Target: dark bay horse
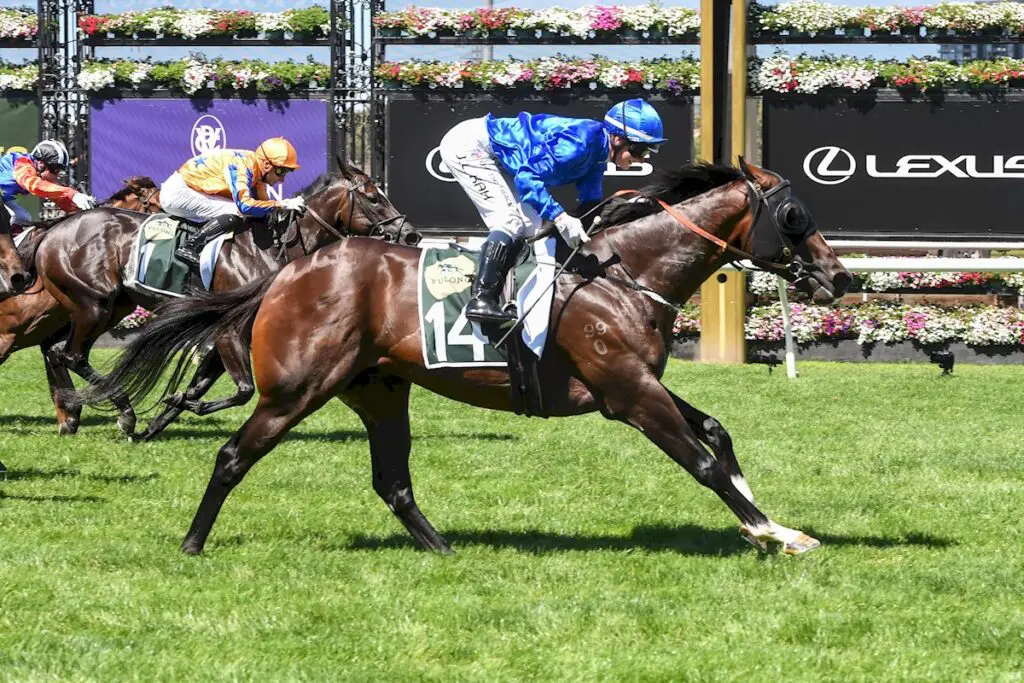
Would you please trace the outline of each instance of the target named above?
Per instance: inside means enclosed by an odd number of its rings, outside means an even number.
[[[669,354],[675,310],[726,262],[749,256],[761,267],[786,277],[819,302],[834,300],[852,279],[814,226],[811,216],[781,177],[741,162],[741,168],[696,166],[683,168],[677,176],[693,197],[666,207],[646,200],[618,208],[584,249],[604,265],[589,275],[568,272],[556,282],[551,328],[539,371],[548,416],[570,416],[595,411],[636,428],[699,481],[718,495],[740,520],[742,537],[764,551],[768,542],[781,543],[785,553],[798,554],[819,546],[817,539],[775,523],[758,508],[737,461],[730,436],[717,420],[686,403],[660,382]],[[373,487],[422,548],[449,553],[449,545],[416,506],[408,464],[411,446],[408,400],[412,382],[454,400],[494,410],[512,410],[508,373],[501,368],[424,368],[417,300],[419,250],[355,238],[293,263],[276,275],[224,295],[209,295],[170,304],[144,333],[126,349],[94,401],[123,385],[139,396],[154,387],[175,353],[230,331],[248,331],[259,398],[253,414],[219,451],[214,471],[182,548],[187,553],[200,553],[226,497],[259,459],[271,451],[288,431],[335,396],[360,415],[369,436]]]
[[[53,368],[73,371],[91,384],[101,377],[89,363],[89,352],[96,338],[139,305],[152,310],[158,302],[157,298],[132,292],[123,286],[122,273],[145,216],[123,211],[100,209],[77,214],[51,230],[37,251],[36,262],[45,289],[69,315],[73,324],[68,342],[51,348],[47,357]],[[340,159],[340,173],[321,177],[303,192],[309,210],[288,228],[284,248],[277,248],[266,231],[247,230],[224,244],[212,285],[212,291],[231,290],[278,270],[287,263],[346,236],[380,234],[391,239],[411,241],[417,234],[365,173]],[[188,393],[175,397],[142,438],[149,438],[187,408],[202,415],[248,402],[254,392],[247,342],[227,335],[215,341],[217,353],[207,353]],[[236,384],[235,396],[206,404],[198,400],[226,369]],[[131,403],[116,393],[110,397],[119,412],[118,424],[125,433],[133,435],[136,418]],[[77,428],[77,415],[72,414],[65,430],[73,433]]]
[[[64,403],[62,391],[72,386],[66,370],[54,369],[46,357],[53,344],[65,338],[70,319],[67,313],[42,285],[38,284],[19,295],[0,301],[0,366],[15,351],[34,346],[41,346],[51,393],[57,411],[58,429],[64,432],[69,424],[78,424],[78,414]],[[160,211],[159,190],[152,179],[144,176],[134,176],[124,181],[124,186],[100,206],[144,213],[154,213]],[[31,266],[34,262],[35,252],[47,231],[59,221],[36,222],[17,248],[24,264]]]

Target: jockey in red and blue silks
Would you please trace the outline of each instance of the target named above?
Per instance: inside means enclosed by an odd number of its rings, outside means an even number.
[[[511,247],[515,239],[531,236],[544,220],[553,220],[564,240],[573,248],[589,240],[580,219],[568,214],[549,193],[548,188],[573,183],[578,187],[580,207],[599,202],[603,198],[602,185],[608,162],[623,170],[651,155],[664,140],[662,119],[651,105],[638,98],[614,104],[602,121],[520,113],[517,118],[486,117],[464,121],[450,130],[440,142],[440,157],[473,202],[489,230],[466,311],[467,318],[480,322],[499,322],[509,319],[499,306],[498,294],[511,263]],[[502,173],[512,176],[509,184]]]
[[[17,196],[29,194],[55,202],[60,209],[69,213],[94,207],[96,201],[91,197],[56,182],[57,178],[69,165],[69,154],[63,143],[53,140],[44,140],[35,146],[30,153],[9,152],[0,157],[0,196],[13,224],[24,226],[32,223],[32,217],[27,210],[16,203]]]

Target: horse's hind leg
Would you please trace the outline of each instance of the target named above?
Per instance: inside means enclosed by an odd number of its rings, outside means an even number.
[[[217,375],[218,377],[225,369],[236,385],[236,393],[230,397],[210,402],[204,402],[199,400],[213,382],[201,391],[192,392],[183,403],[183,407],[200,416],[206,415],[222,410],[247,404],[255,392],[253,376],[250,364],[248,344],[235,334],[218,338],[216,345],[216,355],[219,360],[220,370]]]
[[[55,408],[59,435],[72,435],[76,433],[80,424],[82,406],[68,398],[75,388],[68,371],[65,367],[52,364],[49,353],[50,345],[43,345],[41,349],[51,396]]]
[[[138,441],[148,441],[161,432],[186,410],[188,402],[199,400],[224,372],[224,367],[217,352],[212,350],[201,359],[199,367],[189,385],[184,392],[180,392],[166,399],[166,407],[147,427],[143,433],[134,438]]]
[[[746,540],[763,550],[769,541],[781,543],[786,554],[798,554],[818,547],[820,543],[802,532],[784,527],[773,522],[738,488],[723,463],[715,459],[701,444],[678,408],[670,392],[653,376],[639,369],[634,375],[622,370],[618,377],[637,377],[631,382],[615,382],[620,389],[604,394],[605,414],[635,427],[692,475],[698,482],[714,491],[742,522],[741,532]],[[623,392],[622,387],[630,387],[631,391]]]
[[[87,298],[82,306],[77,306],[77,301],[62,294],[55,294],[48,286],[48,289],[66,310],[75,310],[72,314],[72,332],[69,340],[64,346],[56,345],[48,351],[48,360],[55,366],[53,370],[69,369],[91,384],[98,384],[103,378],[89,362],[89,355],[93,344],[98,336],[107,329],[116,312],[121,313],[118,320],[132,310],[124,306],[116,307],[116,302],[108,298],[102,301]],[[110,399],[120,413],[116,423],[125,435],[133,435],[136,422],[136,416],[127,396],[119,393]],[[74,300],[74,304],[65,303]]]
[[[219,450],[214,470],[194,519],[181,547],[182,551],[189,554],[200,554],[223,504],[231,490],[240,483],[252,466],[275,447],[284,435],[304,417],[324,404],[330,395],[310,392],[303,396],[294,396],[281,392],[261,397],[256,409],[235,435]]]
[[[448,543],[429,522],[419,509],[414,498],[409,465],[411,438],[408,408],[410,385],[406,380],[397,377],[381,375],[378,371],[370,370],[357,377],[339,397],[359,415],[367,430],[371,453],[373,488],[410,533],[420,548],[445,553],[453,552]]]
[[[691,429],[701,441],[709,446],[714,453],[716,458],[732,479],[734,484],[750,501],[754,501],[753,495],[736,458],[731,437],[718,420],[694,407],[670,391],[673,401]]]

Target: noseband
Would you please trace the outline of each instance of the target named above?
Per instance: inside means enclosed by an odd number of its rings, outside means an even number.
[[[343,223],[338,227],[329,223],[308,205],[305,210],[314,220],[318,224],[333,236],[340,240],[351,235],[351,230],[345,226],[353,224],[355,200],[359,190],[372,180],[369,176],[362,180],[353,181],[342,188],[349,196],[349,208],[347,221]],[[369,236],[381,235],[385,241],[391,241],[398,242],[401,235],[401,227],[388,233],[383,227],[401,218],[404,226],[406,216],[402,213],[398,215],[375,222],[370,229]],[[309,253],[301,237],[301,233],[298,228],[297,216],[293,215],[289,231],[293,225],[295,229],[295,235],[302,247],[305,255]],[[286,235],[284,242],[286,244],[291,241]]]

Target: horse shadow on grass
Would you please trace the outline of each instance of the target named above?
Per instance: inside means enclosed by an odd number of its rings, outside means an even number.
[[[741,537],[736,528],[713,529],[697,525],[686,524],[677,526],[657,525],[636,527],[629,535],[572,535],[533,530],[514,531],[494,530],[454,530],[441,533],[457,551],[459,546],[486,546],[496,549],[510,549],[537,555],[570,552],[618,551],[672,552],[685,555],[714,556],[729,556],[754,551]],[[884,549],[897,547],[918,546],[939,549],[955,545],[956,541],[920,533],[911,533],[898,536],[842,535],[820,534],[810,529],[806,532],[822,541],[823,548],[852,546]],[[371,550],[416,548],[411,538],[400,533],[382,537],[359,535],[346,545],[321,544],[323,550]]]
[[[37,496],[17,494],[7,494],[0,488],[0,503],[7,501],[36,502],[51,503],[105,503],[107,499],[97,496],[90,495],[76,496],[52,495],[48,496]]]
[[[65,478],[80,478],[88,481],[106,484],[127,484],[146,483],[157,479],[161,476],[157,473],[139,474],[110,475],[90,473],[83,473],[77,469],[58,468],[49,470],[37,469],[11,470],[0,476],[0,482],[5,480],[12,481],[35,480],[53,480]]]

